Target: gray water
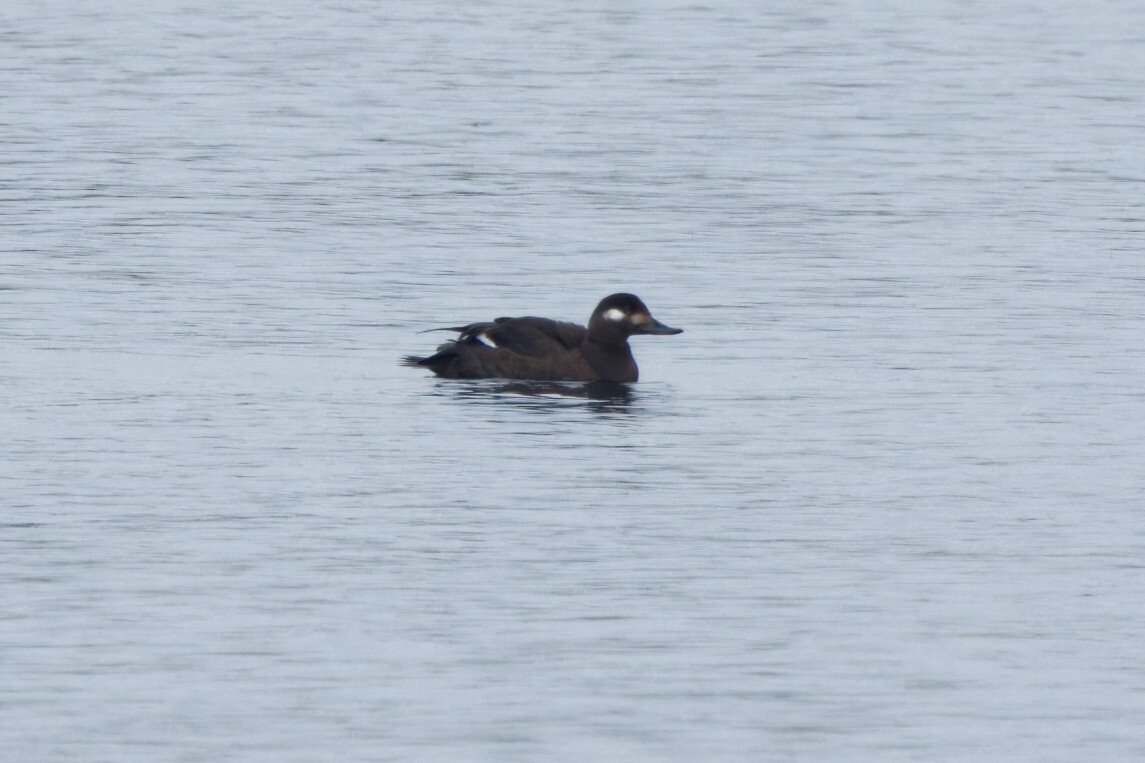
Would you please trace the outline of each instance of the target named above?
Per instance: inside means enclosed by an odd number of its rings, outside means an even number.
[[[1145,266],[1145,6],[1135,2],[733,3],[156,2],[143,5],[51,0],[0,5],[0,455],[0,747],[5,761],[1137,761],[1145,757],[1145,514]],[[434,379],[397,361],[433,348],[431,327],[524,313],[583,321],[603,295],[632,290],[682,336],[634,339],[643,379],[625,394],[597,398]]]

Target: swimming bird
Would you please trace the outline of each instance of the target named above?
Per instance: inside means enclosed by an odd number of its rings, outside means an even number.
[[[458,337],[439,346],[435,354],[429,357],[405,356],[403,365],[428,368],[440,377],[458,379],[499,378],[542,381],[599,381],[624,383],[637,381],[639,373],[628,342],[630,335],[673,335],[683,330],[667,326],[652,317],[644,303],[632,293],[616,293],[605,298],[597,305],[586,326],[536,317],[503,318],[439,330],[458,332]]]

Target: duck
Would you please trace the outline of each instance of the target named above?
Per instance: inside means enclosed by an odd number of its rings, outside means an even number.
[[[666,325],[655,319],[641,299],[631,293],[616,293],[602,299],[593,312],[586,327],[573,323],[531,316],[511,318],[506,317],[454,327],[428,330],[458,332],[458,337],[439,346],[434,354],[427,357],[404,356],[402,365],[430,369],[437,377],[452,379],[498,378],[519,380],[629,383],[638,381],[639,371],[628,341],[630,337],[638,335],[677,335],[684,330]]]

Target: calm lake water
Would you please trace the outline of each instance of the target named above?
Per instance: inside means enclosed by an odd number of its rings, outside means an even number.
[[[142,6],[50,0],[0,6],[0,389],[4,402],[0,476],[0,743],[6,761],[1137,761],[1145,758],[1145,511],[1145,151],[1145,6],[1137,2],[689,3],[163,1]],[[397,363],[441,338],[419,330],[520,313],[583,321],[603,295],[635,291],[682,336],[635,339],[643,379],[624,395],[588,396],[436,379]]]

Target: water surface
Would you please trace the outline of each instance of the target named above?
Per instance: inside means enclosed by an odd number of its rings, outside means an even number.
[[[0,40],[0,391],[5,401],[0,523],[0,741],[10,761],[1140,760],[1145,753],[1142,612],[1145,280],[1139,251],[1145,226],[1142,8],[1130,2],[965,5],[751,3],[604,5],[242,2],[219,7],[163,2],[133,11],[105,2],[8,4]],[[421,329],[523,313],[584,321],[602,295],[632,290],[682,336],[634,339],[642,381],[619,395],[435,380],[397,363],[437,341]]]

